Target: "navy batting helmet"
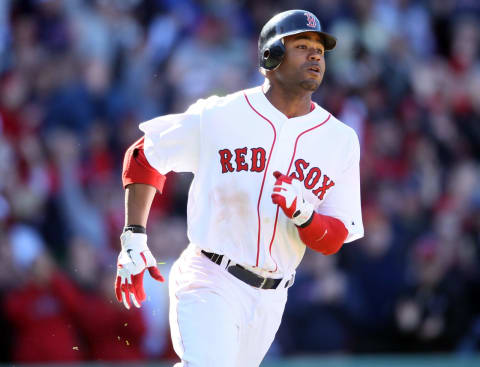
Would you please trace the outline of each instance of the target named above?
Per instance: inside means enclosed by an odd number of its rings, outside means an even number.
[[[282,41],[284,37],[305,32],[316,32],[322,36],[324,46],[326,51],[333,49],[336,44],[336,39],[328,33],[322,32],[321,24],[316,16],[310,12],[303,10],[291,10],[277,14],[266,23],[262,29],[258,42],[259,56],[259,60],[260,66],[268,70],[272,70],[279,66],[283,59],[285,54],[285,47]]]

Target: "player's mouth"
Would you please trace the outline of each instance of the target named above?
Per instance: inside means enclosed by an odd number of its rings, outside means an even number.
[[[321,70],[320,66],[316,65],[310,65],[306,67],[306,68],[308,72],[317,75],[321,75]]]

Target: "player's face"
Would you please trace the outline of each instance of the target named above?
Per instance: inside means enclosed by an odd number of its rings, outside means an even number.
[[[286,53],[284,59],[276,71],[276,75],[277,79],[287,85],[298,85],[302,88],[309,91],[314,91],[318,88],[322,81],[325,69],[324,51],[324,47],[321,36],[317,33],[313,32],[307,32],[296,35],[285,37],[284,42],[286,49]]]

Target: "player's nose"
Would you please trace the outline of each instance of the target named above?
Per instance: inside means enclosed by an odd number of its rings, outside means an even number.
[[[322,56],[321,52],[320,51],[312,50],[309,55],[308,57],[309,61],[315,61],[319,62],[321,60]]]

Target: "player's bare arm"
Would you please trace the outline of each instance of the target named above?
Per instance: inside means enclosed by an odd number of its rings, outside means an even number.
[[[153,199],[156,193],[156,188],[150,185],[137,183],[128,185],[125,190],[125,226],[141,226],[146,228],[148,217]]]

